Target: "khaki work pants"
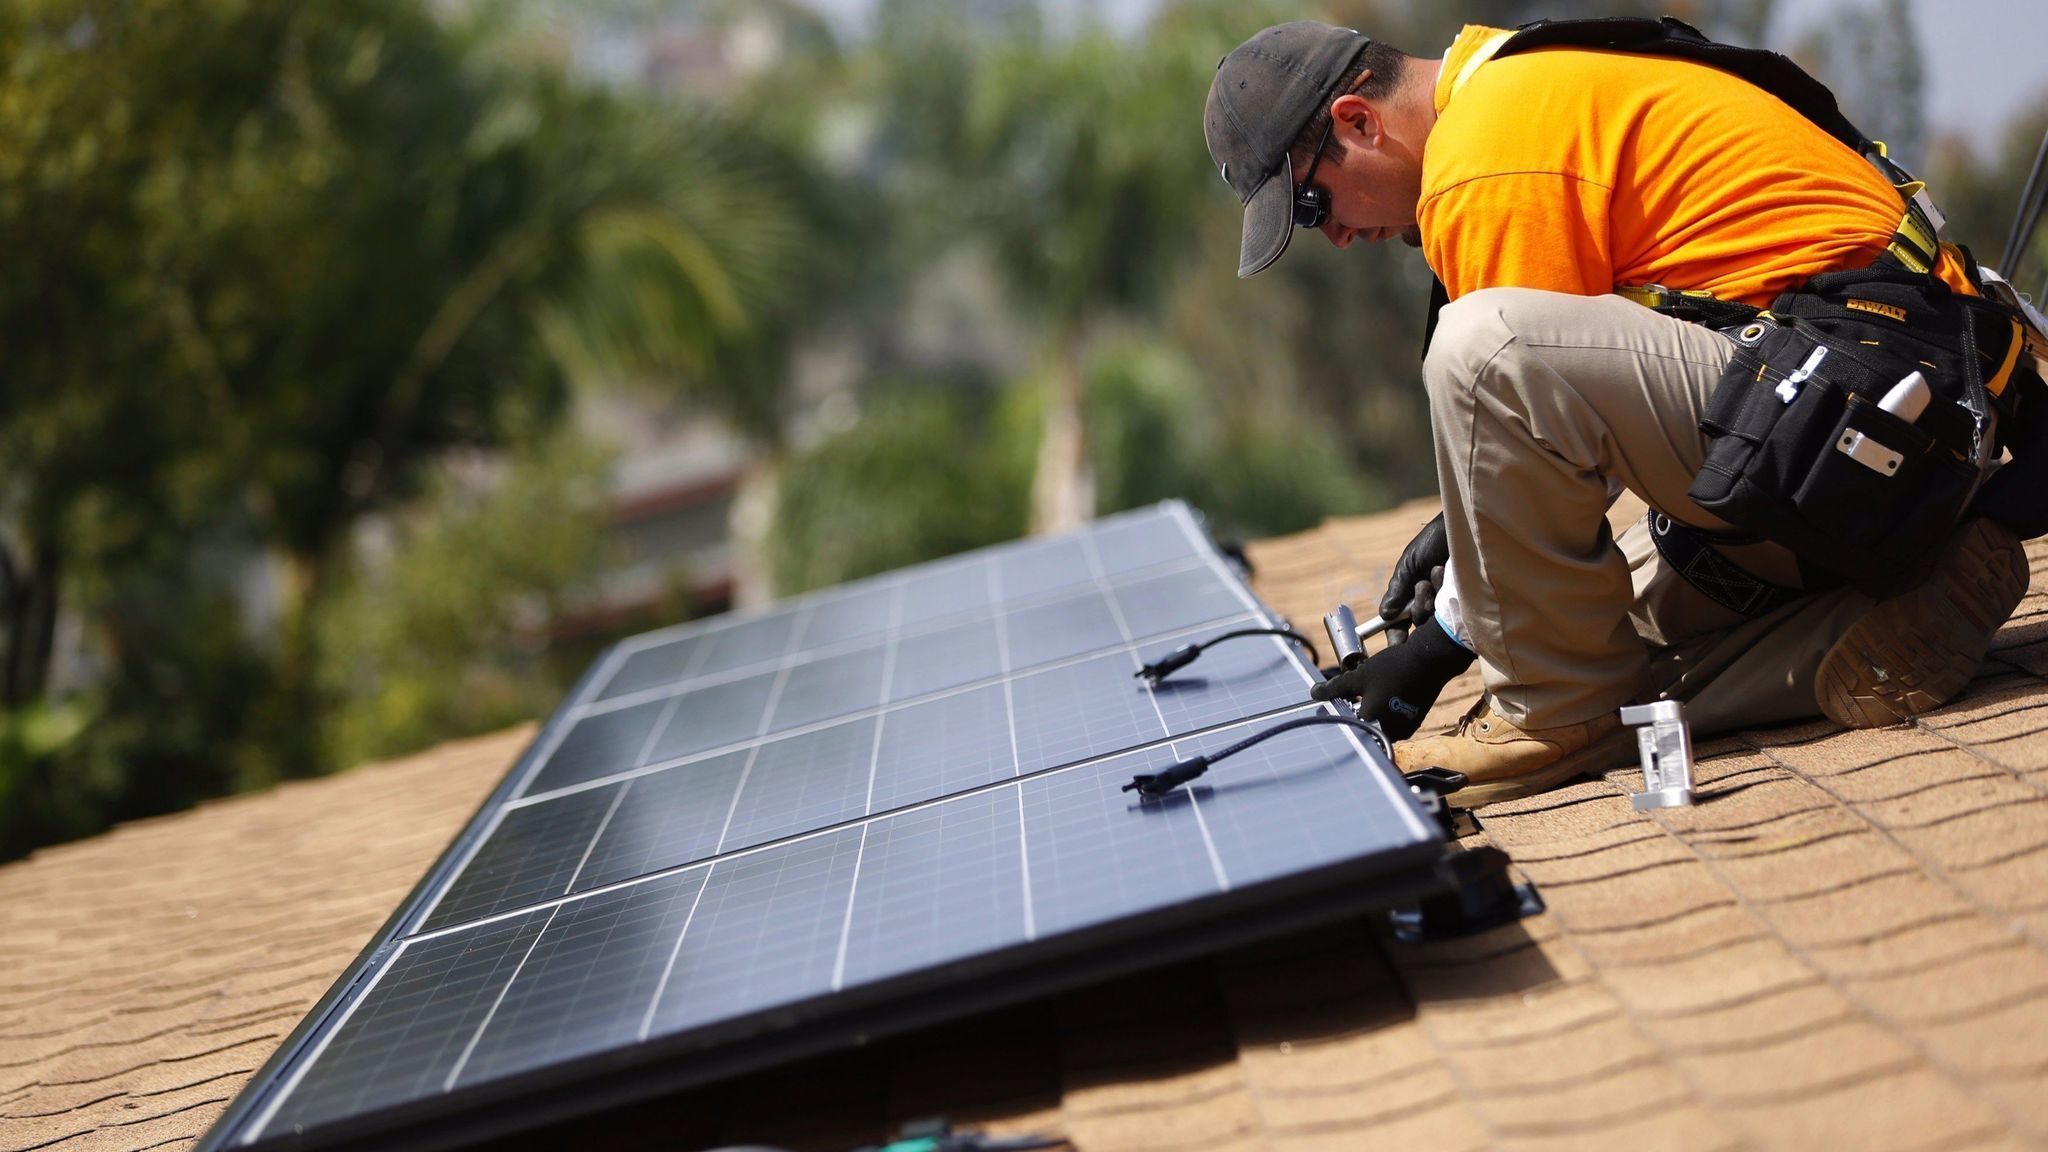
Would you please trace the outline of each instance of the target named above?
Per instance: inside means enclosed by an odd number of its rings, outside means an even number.
[[[1816,716],[1813,677],[1822,655],[1873,601],[1847,588],[1806,596],[1753,621],[1709,599],[1663,562],[1641,520],[1615,540],[1605,513],[1623,488],[1679,522],[1712,531],[1733,531],[1686,496],[1708,444],[1698,424],[1734,346],[1725,336],[1620,299],[1504,288],[1473,292],[1443,309],[1425,364],[1439,479],[1464,625],[1499,713],[1525,729],[1582,722],[1631,702],[1665,697],[1684,701],[1694,730],[1701,733]],[[1773,583],[1801,587],[1793,555],[1776,545],[1761,543],[1722,550],[1729,559]]]

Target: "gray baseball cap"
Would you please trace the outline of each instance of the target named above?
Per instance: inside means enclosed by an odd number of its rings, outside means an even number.
[[[1238,277],[1248,277],[1271,265],[1284,252],[1292,235],[1295,192],[1287,150],[1314,114],[1327,105],[1347,70],[1370,41],[1357,31],[1304,20],[1266,28],[1220,60],[1205,108],[1205,134],[1210,155],[1245,208]]]

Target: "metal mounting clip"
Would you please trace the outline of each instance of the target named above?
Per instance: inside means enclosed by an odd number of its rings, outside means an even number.
[[[1637,811],[1693,805],[1692,745],[1682,703],[1663,699],[1650,704],[1623,707],[1618,714],[1623,725],[1636,726],[1640,759],[1645,781],[1645,792],[1630,795],[1632,806]]]

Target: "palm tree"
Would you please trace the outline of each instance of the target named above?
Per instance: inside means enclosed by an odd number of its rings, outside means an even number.
[[[1155,311],[1166,297],[1212,180],[1199,132],[1199,112],[1212,63],[1184,39],[1161,35],[1130,43],[1093,27],[1064,40],[1037,31],[996,46],[979,72],[969,102],[972,225],[990,237],[1012,296],[1037,315],[1044,331],[1045,412],[1032,493],[1032,529],[1052,532],[1085,522],[1095,511],[1085,415],[1087,363],[1092,344],[1106,323]]]

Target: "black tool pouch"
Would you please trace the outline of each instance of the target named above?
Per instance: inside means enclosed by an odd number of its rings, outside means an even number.
[[[1971,376],[1975,349],[1966,330],[1974,315],[1937,281],[1886,264],[1869,269],[1824,275],[1774,301],[1770,311],[1731,333],[1738,346],[1701,423],[1713,442],[1689,492],[1695,503],[1735,525],[1776,541],[1819,568],[1881,595],[1917,582],[1931,569],[1940,544],[1958,521],[1979,479],[1974,457],[1979,422],[1964,402],[1972,384],[1982,399],[1981,376]],[[1910,422],[1878,407],[1886,393],[1915,370],[1924,374],[1932,393],[1924,413]]]

